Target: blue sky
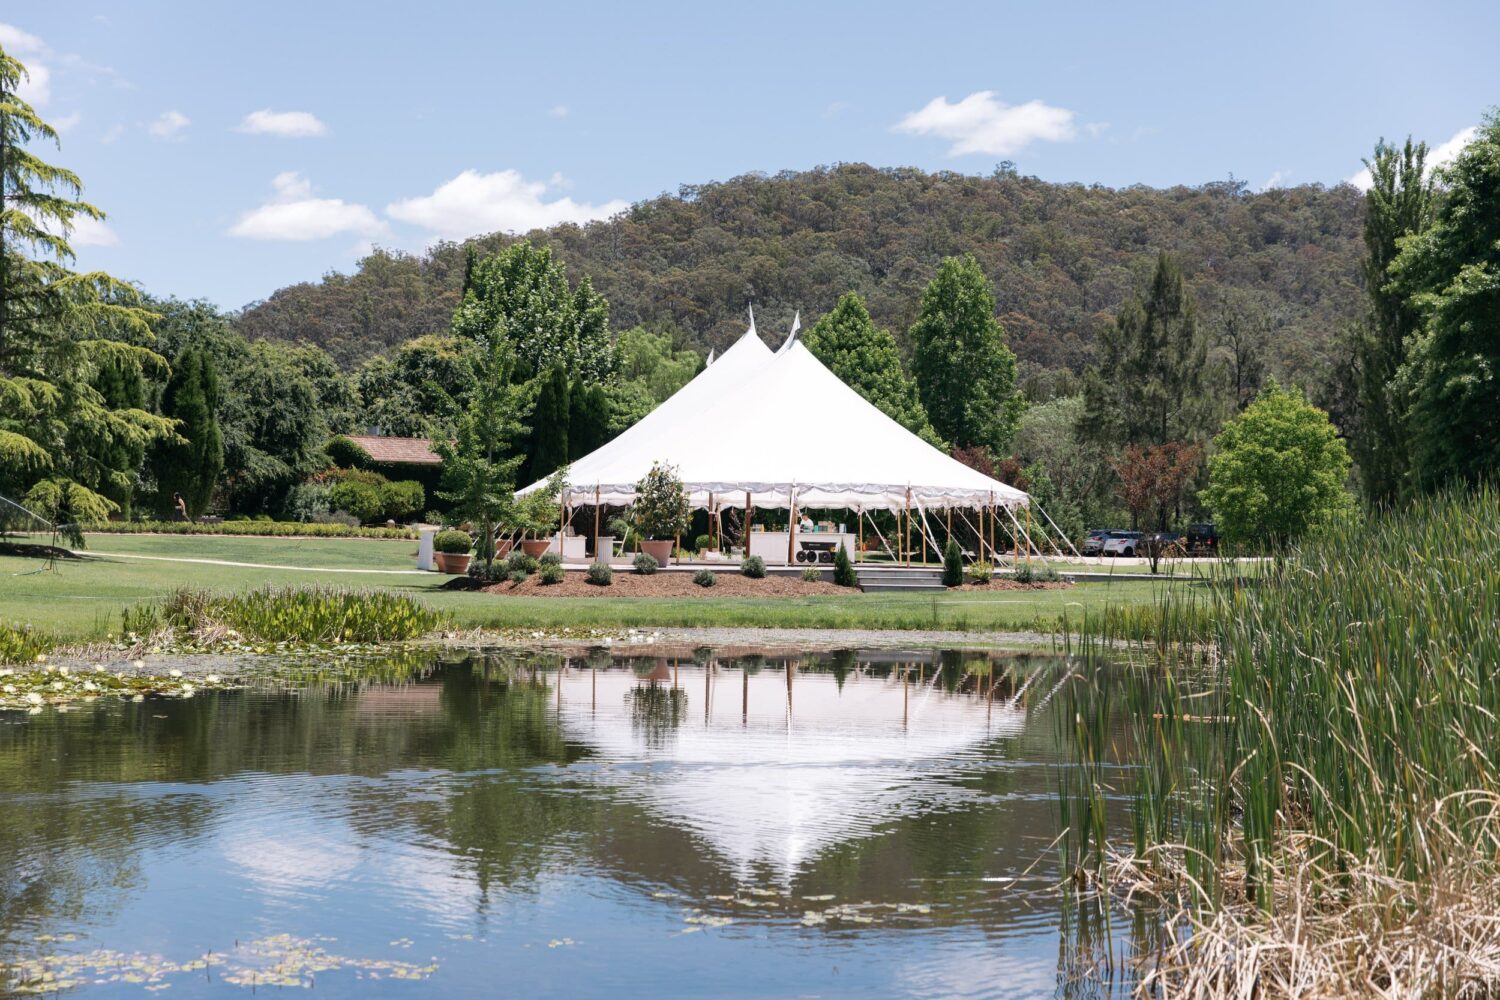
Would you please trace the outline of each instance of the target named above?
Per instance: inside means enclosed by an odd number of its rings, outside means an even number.
[[[350,268],[371,243],[419,252],[434,239],[594,217],[685,184],[849,160],[986,174],[1004,158],[1046,180],[1158,186],[1238,177],[1257,187],[1350,179],[1377,138],[1413,136],[1450,149],[1500,96],[1500,3],[1469,3],[1121,4],[919,4],[855,3],[657,4],[301,3],[53,2],[0,9],[0,44],[37,70],[29,91],[45,118],[62,127],[62,150],[51,158],[81,173],[90,199],[110,213],[105,227],[79,230],[80,262],[138,282],[152,293],[204,298],[235,309],[288,283]]]

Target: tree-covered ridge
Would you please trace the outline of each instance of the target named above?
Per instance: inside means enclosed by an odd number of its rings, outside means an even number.
[[[676,327],[700,351],[726,348],[743,330],[744,307],[752,298],[767,329],[786,327],[794,309],[821,316],[850,290],[860,294],[877,326],[892,329],[903,352],[924,288],[944,257],[972,254],[992,282],[1002,323],[1023,366],[1083,370],[1100,330],[1113,323],[1120,306],[1148,281],[1158,251],[1171,253],[1208,316],[1233,291],[1249,297],[1274,320],[1269,346],[1271,373],[1306,384],[1323,379],[1339,324],[1362,311],[1362,195],[1352,187],[1309,185],[1254,193],[1236,181],[1163,189],[1053,184],[1002,169],[986,177],[849,164],[692,186],[639,203],[615,219],[582,226],[566,225],[528,235],[566,260],[573,283],[586,275],[608,303],[616,329],[640,325]],[[408,338],[447,330],[464,285],[466,247],[443,242],[419,257],[377,250],[353,273],[290,286],[247,308],[237,321],[246,336],[318,343],[347,367]],[[472,242],[485,254],[515,241],[498,233]]]

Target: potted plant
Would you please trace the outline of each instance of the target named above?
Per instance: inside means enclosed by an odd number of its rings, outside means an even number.
[[[438,533],[434,539],[434,556],[440,572],[457,575],[467,574],[470,562],[473,540],[468,533],[455,529],[449,529]]]
[[[682,482],[677,476],[673,467],[662,463],[654,463],[651,469],[635,486],[636,495],[633,507],[634,521],[644,538],[640,548],[664,565],[670,559],[676,538],[686,529],[689,521],[689,501]]]

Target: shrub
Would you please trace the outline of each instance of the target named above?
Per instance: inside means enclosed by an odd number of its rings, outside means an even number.
[[[633,505],[634,519],[641,532],[650,538],[665,539],[677,537],[687,527],[690,512],[689,501],[682,482],[672,466],[662,463],[653,463],[652,469],[634,486],[636,495]]]
[[[409,528],[360,527],[345,520],[335,520],[331,514],[329,520],[308,522],[252,520],[242,512],[227,515],[222,522],[114,521],[89,526],[88,533],[122,534],[160,533],[164,534],[293,537],[352,537],[390,539],[413,539],[417,533]]]
[[[701,587],[713,587],[716,583],[716,576],[713,571],[704,568],[696,571],[693,577],[693,582]]]
[[[542,565],[539,574],[539,580],[544,585],[549,585],[561,583],[565,580],[565,570],[560,563],[550,563]]]
[[[467,554],[471,549],[474,542],[468,533],[455,529],[440,531],[435,537],[433,545],[435,551],[447,554]]]
[[[307,482],[294,486],[288,493],[283,507],[286,516],[302,521],[314,520],[329,515],[333,509],[330,499],[330,486],[321,483]]]
[[[550,551],[545,553],[538,559],[538,566],[544,569],[550,566],[561,566],[563,561],[561,555],[555,552]]]
[[[760,579],[766,576],[766,567],[763,557],[752,555],[742,561],[741,572],[743,576],[753,579]]]
[[[607,562],[597,561],[589,566],[585,578],[587,583],[599,586],[608,586],[612,584],[612,569]]]
[[[365,449],[345,435],[335,435],[325,446],[324,450],[330,460],[337,466],[349,469],[367,469],[371,463],[371,457]]]
[[[520,547],[511,551],[506,561],[506,567],[512,578],[518,572],[522,574],[522,578],[538,570],[540,564],[537,559],[527,554]]]
[[[834,572],[834,584],[843,587],[854,587],[858,585],[858,578],[846,546],[841,544],[835,555]]]
[[[633,564],[636,573],[642,575],[652,575],[656,573],[659,567],[657,560],[649,554],[642,552],[635,557]]]
[[[524,582],[530,575],[527,571],[518,568],[509,571],[507,578],[512,584],[519,584]]]
[[[715,547],[712,536],[705,534],[697,536],[695,543],[696,550],[700,553],[713,550]]]
[[[364,522],[378,520],[384,508],[384,498],[382,494],[382,485],[373,484],[352,480],[345,480],[336,483],[329,488],[328,497],[330,505],[335,509],[344,511]]]
[[[963,574],[962,553],[956,540],[950,537],[944,549],[942,581],[945,587],[955,587],[961,585],[963,581]]]
[[[821,572],[817,567],[811,566],[807,566],[802,570],[801,579],[805,582],[820,582],[822,578]]]
[[[398,481],[384,484],[378,488],[383,508],[382,512],[386,518],[398,521],[406,520],[424,508],[426,500],[425,492],[420,482],[413,481]]]
[[[968,569],[969,581],[975,584],[988,584],[993,577],[994,571],[993,565],[987,561],[978,561],[971,564]]]
[[[1055,582],[1061,579],[1057,570],[1050,564],[1044,561],[1026,561],[1017,566],[1014,577],[1018,582],[1029,583]]]

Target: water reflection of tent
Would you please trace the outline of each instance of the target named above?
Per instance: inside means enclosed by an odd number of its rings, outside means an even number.
[[[609,766],[588,770],[585,779],[603,784],[667,822],[688,830],[726,861],[736,877],[768,876],[788,880],[802,864],[836,844],[876,833],[886,822],[969,804],[979,793],[950,780],[957,773],[984,766],[983,745],[995,738],[1021,732],[1024,712],[972,695],[955,695],[893,676],[878,677],[856,672],[840,687],[832,674],[766,671],[756,675],[683,665],[678,672],[679,692],[687,702],[666,733],[631,714],[640,702],[631,691],[650,683],[629,670],[567,670],[557,679],[559,716],[566,737],[593,749]]]

